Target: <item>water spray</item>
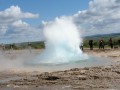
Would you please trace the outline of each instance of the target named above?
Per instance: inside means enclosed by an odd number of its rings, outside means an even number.
[[[33,63],[36,64],[59,64],[73,62],[81,60],[84,60],[88,58],[88,56],[81,51],[79,47],[82,42],[82,38],[81,37],[80,32],[77,27],[72,20],[72,18],[64,17],[60,17],[62,18],[57,18],[53,21],[47,22],[48,23],[44,23],[44,27],[43,30],[46,42],[45,43],[45,47],[46,47],[44,51],[39,55]]]

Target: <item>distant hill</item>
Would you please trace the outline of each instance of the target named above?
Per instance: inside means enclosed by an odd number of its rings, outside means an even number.
[[[103,38],[109,37],[110,39],[110,37],[113,38],[119,38],[120,40],[120,33],[112,33],[110,34],[100,34],[88,36],[84,37],[84,38],[88,39],[92,39]]]

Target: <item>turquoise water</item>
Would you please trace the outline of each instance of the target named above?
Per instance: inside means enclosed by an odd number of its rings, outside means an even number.
[[[78,61],[74,60],[70,61],[72,62],[59,64],[52,63],[54,64],[50,63],[37,63],[39,64],[27,63],[26,65],[29,67],[36,68],[41,71],[54,71],[65,70],[73,68],[81,68],[88,67],[103,66],[110,65],[111,64],[111,60],[110,60],[106,58],[101,58],[89,56],[89,59],[81,60]]]

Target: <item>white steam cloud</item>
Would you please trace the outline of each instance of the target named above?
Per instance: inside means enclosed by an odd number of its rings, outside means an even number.
[[[35,64],[46,63],[54,64],[67,63],[86,59],[88,57],[86,56],[82,53],[82,52],[79,47],[82,41],[81,37],[80,39],[80,34],[76,26],[73,21],[70,17],[59,17],[61,18],[57,18],[53,21],[49,21],[51,22],[44,23],[44,29],[43,29],[46,42],[45,41],[46,48],[40,56],[38,56],[37,60],[34,62]]]

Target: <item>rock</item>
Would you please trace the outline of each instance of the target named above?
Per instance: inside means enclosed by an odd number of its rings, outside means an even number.
[[[10,87],[10,85],[5,85],[8,87]]]
[[[38,87],[38,85],[35,86]]]
[[[70,69],[70,71],[79,71],[79,68],[72,68],[74,69]]]
[[[49,76],[44,79],[46,80],[54,80],[61,79],[59,77],[55,76]]]
[[[120,71],[114,71],[118,74],[120,74]]]
[[[85,74],[87,70],[81,70],[80,72],[81,74]]]
[[[88,67],[86,67],[82,69],[86,70],[90,70],[89,69]]]
[[[99,79],[99,76],[95,75],[90,77],[93,77],[95,79]]]
[[[88,78],[84,75],[79,75],[76,77],[80,79],[78,80],[86,80]]]
[[[14,88],[19,88],[20,86],[15,85]]]

